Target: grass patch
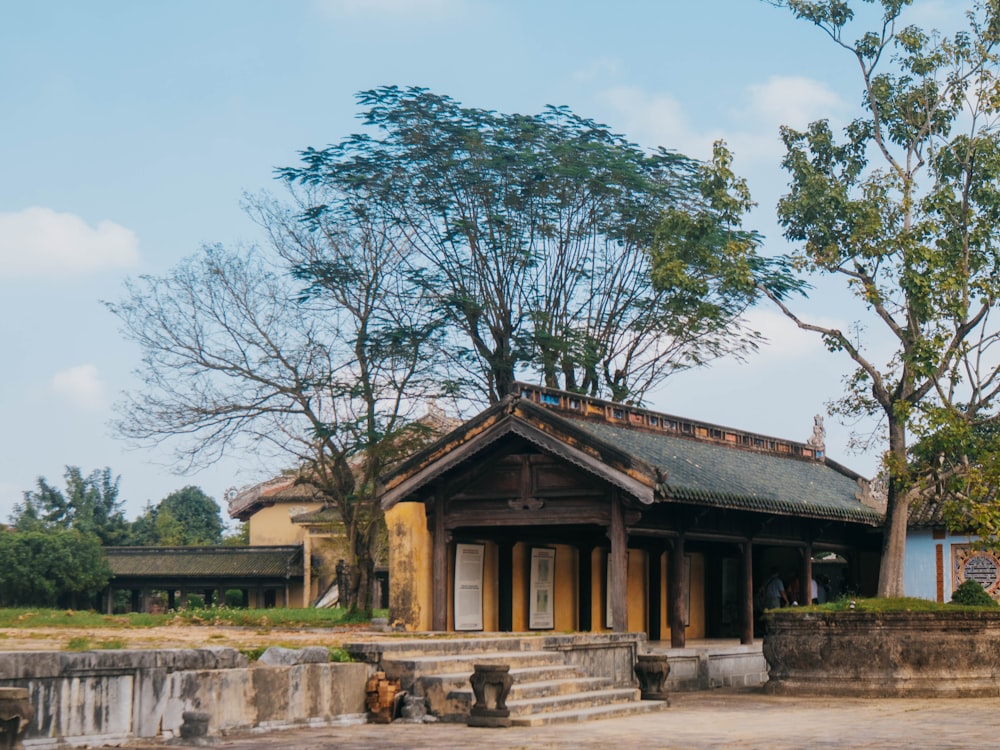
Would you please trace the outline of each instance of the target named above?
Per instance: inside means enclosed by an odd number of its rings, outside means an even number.
[[[995,606],[972,606],[949,603],[939,603],[931,600],[913,597],[891,598],[850,598],[844,597],[834,601],[819,605],[809,605],[781,611],[826,612],[852,611],[874,613],[905,612],[943,612],[966,611],[985,611],[996,610]]]
[[[310,628],[326,628],[367,624],[370,620],[361,613],[338,609],[233,609],[225,607],[214,608],[185,609],[163,614],[132,613],[117,615],[106,615],[92,611],[4,608],[0,609],[0,628],[42,628],[57,627],[92,628],[145,628],[168,625],[199,625],[252,627],[266,632],[273,628],[303,627]],[[373,617],[387,617],[387,610],[375,610]]]

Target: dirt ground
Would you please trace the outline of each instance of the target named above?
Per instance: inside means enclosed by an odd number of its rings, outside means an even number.
[[[314,645],[336,647],[343,643],[369,640],[383,634],[360,628],[341,627],[326,629],[301,628],[293,629],[261,629],[227,626],[172,625],[146,628],[0,628],[0,651],[48,651],[69,649],[71,641],[76,640],[75,650],[110,648],[141,649],[166,648],[199,648],[211,646],[221,646],[242,649],[253,649],[271,646],[282,646],[292,648]],[[79,641],[87,641],[86,646]]]

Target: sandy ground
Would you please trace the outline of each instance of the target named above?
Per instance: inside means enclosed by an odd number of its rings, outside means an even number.
[[[0,651],[47,651],[68,649],[71,639],[85,639],[91,649],[110,648],[142,649],[163,648],[199,648],[209,646],[222,646],[243,649],[251,649],[271,646],[300,647],[312,645],[334,647],[346,642],[369,640],[382,634],[360,628],[341,627],[326,629],[305,628],[285,629],[261,629],[227,626],[194,626],[186,624],[146,628],[0,628]]]

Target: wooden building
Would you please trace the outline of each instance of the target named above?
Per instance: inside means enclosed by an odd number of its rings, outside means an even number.
[[[129,611],[148,612],[155,608],[174,609],[184,606],[191,593],[200,596],[206,605],[225,603],[226,591],[237,590],[241,592],[241,606],[258,608],[296,606],[291,602],[302,599],[304,569],[301,545],[248,547],[226,546],[182,547],[107,547],[104,551],[114,577],[103,595],[104,611],[112,612],[116,591],[129,591]]]
[[[866,480],[826,458],[821,441],[795,443],[534,386],[520,385],[519,390],[417,453],[383,478],[382,497],[390,538],[391,617],[413,629],[511,631],[645,631],[651,640],[667,639],[681,647],[687,638],[739,637],[749,643],[754,636],[753,594],[775,568],[789,585],[827,572],[839,590],[868,594],[875,590],[883,515],[865,502]]]

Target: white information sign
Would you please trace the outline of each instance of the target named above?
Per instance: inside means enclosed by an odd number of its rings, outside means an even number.
[[[531,553],[529,619],[529,629],[554,629],[554,582],[555,550],[550,548],[532,548]]]
[[[484,545],[478,544],[456,544],[454,599],[455,631],[466,631],[483,630],[483,579]]]

